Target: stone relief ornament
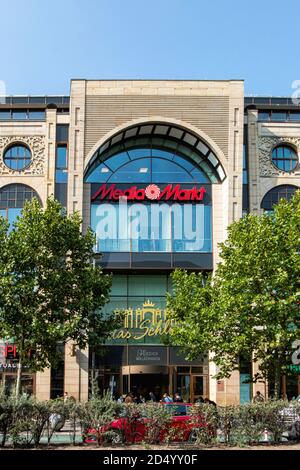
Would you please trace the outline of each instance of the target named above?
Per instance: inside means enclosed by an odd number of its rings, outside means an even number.
[[[292,137],[265,137],[259,137],[258,142],[259,168],[260,176],[275,176],[286,175],[286,172],[277,169],[275,165],[272,162],[272,149],[277,145],[281,143],[292,144],[297,149],[298,155],[300,150],[300,138]]]
[[[23,175],[37,175],[39,176],[44,174],[45,158],[45,136],[0,136],[0,175],[14,175],[18,174]],[[28,146],[31,152],[31,156],[32,160],[29,166],[20,171],[9,169],[5,164],[3,160],[4,153],[6,149],[9,145],[16,144],[21,144],[23,143]]]

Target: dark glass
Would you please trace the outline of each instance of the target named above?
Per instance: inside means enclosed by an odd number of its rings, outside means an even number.
[[[45,96],[35,96],[33,97],[29,97],[29,104],[44,104],[46,103],[46,99]]]
[[[69,126],[67,125],[57,125],[56,128],[56,140],[58,143],[61,142],[68,142],[68,138]]]
[[[12,97],[12,104],[28,104],[29,98],[28,96],[25,96],[21,97]]]
[[[40,201],[39,197],[35,191],[30,187],[23,184],[10,184],[0,189],[0,209],[6,209],[7,207],[18,208],[23,208],[26,200],[29,200],[35,197]]]
[[[18,170],[19,171],[25,168],[30,164],[31,160],[31,152],[26,146],[22,145],[15,145],[10,147],[5,151],[3,159],[6,166],[14,170]]]
[[[287,114],[286,112],[272,111],[271,118],[272,121],[286,121],[287,119]]]
[[[296,151],[292,147],[285,145],[279,145],[273,149],[272,154],[272,161],[277,168],[282,171],[288,172],[293,171],[297,167],[298,163],[298,157]]]
[[[259,111],[258,114],[258,120],[261,121],[269,121],[270,119],[270,112],[266,111]]]
[[[67,183],[60,183],[56,182],[55,185],[55,198],[59,201],[62,206],[66,208],[67,206],[67,193],[68,187]]]
[[[264,197],[261,204],[261,208],[269,212],[273,211],[273,206],[279,203],[280,199],[285,199],[288,201],[291,199],[294,194],[299,188],[295,186],[289,185],[280,185],[270,190]]]

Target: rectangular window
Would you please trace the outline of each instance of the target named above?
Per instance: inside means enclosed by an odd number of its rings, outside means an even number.
[[[45,120],[45,112],[43,111],[29,110],[29,119],[32,120]]]
[[[56,159],[55,182],[55,197],[62,205],[65,209],[67,206],[67,202],[68,180],[68,154],[67,156],[68,151],[67,144],[61,145],[57,145],[56,152]],[[69,126],[57,126],[57,128],[62,127],[64,128]]]
[[[68,136],[69,126],[67,125],[57,125],[56,128],[56,139],[57,143],[62,143],[60,142],[67,143],[68,141]]]
[[[0,120],[10,120],[11,118],[11,114],[10,110],[1,110],[0,113]]]
[[[28,119],[28,115],[27,110],[13,110],[12,113],[12,119],[17,120],[26,120]]]

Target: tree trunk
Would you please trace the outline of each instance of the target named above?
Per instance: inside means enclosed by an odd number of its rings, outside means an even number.
[[[22,351],[20,351],[19,354],[19,360],[18,364],[17,377],[15,393],[17,399],[20,395],[21,387],[22,366]]]
[[[276,400],[280,399],[281,383],[281,371],[279,358],[277,357],[275,361],[275,376],[274,397]]]
[[[286,389],[286,375],[283,375],[282,378],[282,398],[285,400],[287,398]]]

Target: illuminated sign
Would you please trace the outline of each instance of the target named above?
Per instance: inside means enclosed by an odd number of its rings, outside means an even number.
[[[143,338],[167,334],[170,332],[174,321],[168,318],[168,313],[166,309],[162,310],[154,307],[156,305],[148,300],[143,303],[142,308],[138,308],[134,311],[132,308],[126,309],[122,312],[124,315],[124,321],[123,328],[115,331],[112,335],[112,339],[131,339],[138,340]]]
[[[156,184],[150,184],[145,188],[139,188],[136,186],[132,186],[123,190],[118,188],[113,184],[109,186],[103,184],[92,196],[91,200],[94,202],[98,200],[108,200],[117,201],[121,198],[127,198],[128,201],[142,201],[146,200],[153,201],[159,201],[163,200],[168,201],[178,201],[182,202],[195,201],[203,201],[204,196],[207,191],[203,186],[199,188],[195,186],[190,189],[185,189],[181,188],[180,184],[173,185],[169,184],[161,190]]]

